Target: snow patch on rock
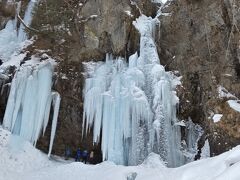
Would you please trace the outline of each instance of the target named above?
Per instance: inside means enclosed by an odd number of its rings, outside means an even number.
[[[222,86],[218,86],[217,90],[218,92],[219,98],[237,98],[232,94],[227,90],[227,89]]]
[[[240,101],[238,100],[229,100],[227,101],[229,106],[233,109],[238,112],[240,112]]]
[[[212,118],[214,123],[216,123],[220,121],[223,115],[221,114],[214,114],[214,116]]]

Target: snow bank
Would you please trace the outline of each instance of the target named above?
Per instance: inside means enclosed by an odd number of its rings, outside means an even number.
[[[146,159],[142,165],[124,167],[126,166],[116,165],[111,162],[106,162],[96,165],[86,165],[82,163],[76,162],[66,164],[66,162],[61,163],[49,160],[46,155],[37,150],[29,143],[5,130],[0,127],[0,180],[67,180],[74,180],[78,179],[83,180],[125,180],[132,175],[136,175],[136,180],[213,180],[240,180],[240,145],[232,150],[213,158],[209,158],[190,163],[184,166],[177,168],[167,168],[161,160],[159,156],[160,155],[152,154]]]
[[[54,164],[53,162],[49,161],[49,160],[46,155],[42,153],[38,150],[34,148],[31,144],[20,137],[18,136],[12,135],[9,131],[5,130],[0,126],[0,180],[6,180],[19,179],[26,173],[35,171],[44,168],[48,167]]]
[[[192,179],[199,180],[218,180],[222,179],[227,180],[239,180],[240,178],[240,171],[235,169],[240,168],[240,146],[238,146],[232,150],[215,157],[193,162],[181,167],[174,169],[172,173],[173,177],[178,177],[178,180],[194,180]]]

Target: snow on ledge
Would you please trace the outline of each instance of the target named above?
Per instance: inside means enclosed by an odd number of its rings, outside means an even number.
[[[214,116],[212,118],[214,123],[216,123],[220,121],[223,115],[221,114],[214,114]]]
[[[229,106],[233,109],[238,112],[240,112],[240,101],[238,100],[229,100],[227,101]]]
[[[229,91],[225,88],[222,86],[218,86],[218,90],[217,88],[218,92],[219,99],[220,98],[236,98],[233,94],[229,93]]]
[[[160,3],[164,4],[169,0],[152,0],[153,3]]]
[[[128,16],[133,17],[133,13],[132,15],[131,11],[127,10],[125,12]]]

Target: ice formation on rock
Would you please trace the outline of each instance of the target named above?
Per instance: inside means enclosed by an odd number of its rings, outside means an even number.
[[[52,81],[53,67],[52,63],[48,61],[43,62],[35,63],[34,64],[30,63],[22,66],[20,68],[16,73],[12,81],[10,92],[4,117],[3,122],[3,127],[10,130],[14,134],[19,135],[25,139],[36,145],[38,139],[42,132],[44,135],[44,133],[48,123],[52,100],[54,102],[52,127],[50,145],[49,149],[49,153],[51,152],[53,141],[55,135],[60,99],[58,93],[52,93],[51,86],[52,88]]]
[[[6,25],[4,29],[0,31],[0,59],[3,61],[7,61],[14,52],[18,48],[19,44],[17,41],[17,15],[14,20],[9,20]],[[21,3],[18,3],[18,7],[17,9],[19,9]],[[18,14],[18,10],[17,11]]]
[[[105,63],[85,63],[86,73],[86,77],[84,95],[84,110],[83,125],[86,134],[93,126],[93,139],[95,143],[101,142],[103,158],[114,162],[118,164],[133,165],[137,164],[143,161],[151,151],[159,154],[163,160],[167,162],[168,166],[173,167],[179,166],[185,163],[186,159],[181,149],[181,134],[176,115],[176,107],[179,101],[175,91],[176,84],[172,73],[166,72],[164,68],[160,63],[154,40],[155,27],[159,20],[142,15],[133,23],[141,34],[140,45],[140,56],[136,53],[130,57],[128,63],[123,59],[119,58],[115,59],[108,55]]]
[[[53,110],[54,114],[53,115],[51,131],[50,141],[49,148],[48,156],[50,156],[52,151],[52,148],[55,136],[57,125],[58,116],[60,107],[60,103],[61,99],[60,94],[57,92],[52,92],[52,96]],[[45,124],[43,133],[44,131],[45,133],[46,127],[46,122]],[[49,112],[49,108],[48,108],[49,104],[48,104],[47,109]],[[45,111],[45,114],[49,114],[48,112],[46,113]]]
[[[11,20],[9,20],[4,29],[0,31],[0,58],[3,62],[8,61],[11,57],[13,55],[19,51],[20,51],[22,45],[23,46],[23,41],[27,40],[27,34],[26,34],[24,26],[23,27],[22,23],[18,29],[17,22],[17,15],[19,14],[21,6],[21,1],[17,3],[16,14],[16,15],[15,19]],[[28,5],[24,16],[24,22],[26,25],[30,25],[32,20],[32,12],[34,7],[37,2],[36,0],[31,0]]]
[[[23,59],[25,55],[18,55],[23,46],[26,44],[27,36],[23,24],[20,25],[19,30],[17,27],[17,16],[20,10],[21,5],[21,1],[17,3],[16,16],[14,20],[10,20],[2,31],[0,31],[0,59],[4,62],[0,69],[2,74],[7,66],[12,65],[16,66],[17,70],[12,81],[6,109],[3,121],[3,127],[10,130],[14,134],[19,135],[33,144],[36,145],[39,136],[44,133],[48,124],[51,107],[53,104],[53,114],[51,134],[48,155],[52,154],[51,153],[57,125],[58,113],[60,105],[60,95],[56,92],[52,92],[52,80],[54,64],[52,60],[48,58],[48,60],[40,62],[39,59],[32,57],[32,59],[27,61],[21,66],[20,65],[21,60]],[[37,0],[30,0],[26,9],[23,21],[28,27],[31,23],[33,9],[37,2]]]
[[[186,162],[189,162],[194,161],[195,157],[198,153],[198,142],[201,137],[203,133],[203,130],[200,125],[196,124],[195,125],[189,117],[188,123],[187,121],[186,124],[186,132],[185,130],[186,137],[186,148],[184,148],[184,152],[186,160]]]
[[[30,0],[28,4],[27,9],[26,9],[23,21],[24,21],[25,25],[29,26],[31,24],[32,20],[32,16],[33,10],[38,1],[36,0]],[[24,25],[21,23],[18,34],[18,42],[22,42],[26,40],[27,40],[28,36],[27,38],[27,34],[26,34]]]
[[[144,73],[135,67],[128,67],[126,62],[123,59],[113,60],[111,56],[107,56],[106,63],[99,65],[89,79],[86,79],[85,95],[84,102],[84,120],[86,117],[86,130],[88,130],[90,126],[94,125],[94,142],[99,142],[100,138],[101,128],[102,126],[102,144],[103,158],[113,161],[119,164],[125,164],[127,159],[131,158],[133,162],[138,161],[136,153],[141,154],[136,149],[140,150],[142,146],[135,143],[140,143],[141,139],[139,139],[138,134],[142,132],[139,130],[140,125],[151,120],[152,114],[146,95],[141,89],[144,84]],[[127,146],[123,146],[124,143]],[[125,153],[129,151],[129,154]]]
[[[210,147],[208,139],[207,139],[204,144],[204,145],[201,150],[201,159],[209,158],[210,156]]]

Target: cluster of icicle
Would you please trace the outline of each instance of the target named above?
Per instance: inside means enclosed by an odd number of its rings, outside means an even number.
[[[84,120],[86,116],[86,129],[87,129],[94,124],[94,142],[99,142],[100,138],[101,126],[102,128],[102,146],[103,158],[110,160],[118,164],[124,164],[128,158],[128,156],[132,158],[134,163],[137,159],[138,155],[135,153],[141,153],[135,149],[138,138],[139,129],[141,122],[144,124],[152,119],[152,114],[146,95],[142,89],[145,82],[145,78],[143,72],[136,67],[134,67],[134,62],[133,62],[128,69],[126,62],[122,59],[114,60],[111,57],[107,56],[106,62],[98,67],[92,76],[86,80],[84,103]],[[129,151],[129,155],[125,154]],[[131,58],[134,61],[135,59]]]
[[[133,23],[139,31],[141,35],[140,46],[140,56],[136,53],[130,57],[128,63],[123,59],[120,58],[114,59],[108,54],[104,63],[85,63],[86,73],[86,77],[84,93],[84,110],[83,125],[86,134],[93,126],[93,139],[95,143],[101,142],[101,146],[104,160],[106,159],[115,162],[116,164],[135,165],[141,162],[151,152],[156,152],[160,154],[163,160],[167,162],[169,167],[175,167],[185,163],[185,158],[181,150],[181,138],[180,127],[177,125],[176,108],[178,101],[175,91],[175,87],[174,76],[170,73],[166,72],[164,68],[160,63],[154,40],[155,27],[158,20],[142,15]]]
[[[37,141],[41,134],[44,134],[49,121],[49,117],[52,104],[53,116],[52,121],[50,142],[48,155],[50,156],[52,149],[54,139],[56,130],[60,101],[60,95],[56,92],[52,92],[52,80],[54,64],[52,60],[40,61],[32,56],[32,59],[21,66],[17,70],[12,81],[6,109],[3,121],[3,127],[10,130],[14,134],[19,135],[25,139],[36,145]],[[18,59],[12,55],[18,54],[21,49],[22,44],[24,44],[27,39],[27,35],[22,24],[17,29],[17,15],[15,19],[9,21],[4,29],[0,33],[0,58],[3,62],[11,65],[10,59]],[[33,9],[37,2],[36,0],[30,0],[27,7],[23,20],[27,26],[31,24]],[[19,13],[21,6],[21,1],[17,3],[17,10],[16,14]],[[16,64],[20,65],[20,61]]]
[[[51,87],[52,87],[52,83],[53,67],[52,63],[48,61],[44,61],[34,65],[28,64],[23,66],[16,72],[11,84],[11,88],[3,121],[3,127],[10,130],[14,134],[19,135],[25,139],[36,145],[38,139],[41,134],[44,133],[48,124],[51,106],[53,103],[53,114],[51,136],[49,150],[49,155],[50,155],[55,134],[60,103],[60,95],[56,92],[52,92]]]

